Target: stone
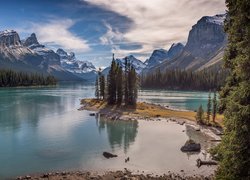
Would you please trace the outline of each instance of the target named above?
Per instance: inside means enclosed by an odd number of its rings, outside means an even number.
[[[103,156],[108,159],[110,158],[119,157],[117,155],[107,152],[103,152]]]
[[[184,152],[199,152],[201,149],[201,145],[198,143],[196,143],[192,140],[188,140],[185,144],[185,145],[181,147],[181,151]]]

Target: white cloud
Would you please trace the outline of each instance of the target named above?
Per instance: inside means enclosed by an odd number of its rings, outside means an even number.
[[[105,27],[106,25],[107,31],[102,37],[100,37],[101,44],[106,45],[111,45],[112,50],[115,50],[119,48],[119,45],[118,47],[117,42],[121,42],[123,38],[123,34],[118,31],[119,30],[114,30],[111,26],[111,25],[106,23],[105,21],[104,23]]]
[[[143,48],[133,51],[129,51],[132,53],[143,53],[145,52],[150,53],[153,49],[158,48],[168,48],[172,43],[179,42],[185,42],[187,39],[189,31],[194,24],[203,16],[208,15],[214,15],[220,13],[224,13],[226,8],[224,0],[153,0],[104,0],[84,0],[91,4],[110,10],[128,18],[133,21],[131,28],[127,32],[123,34],[123,41],[136,43],[141,44]],[[119,53],[125,52],[126,54],[127,50],[118,49]],[[111,26],[107,28],[112,30]]]
[[[75,22],[70,19],[67,19],[63,20],[52,20],[47,23],[37,24],[32,24],[32,26],[31,30],[36,33],[37,36],[40,43],[47,44],[54,46],[58,46],[68,51],[82,52],[86,52],[90,50],[90,48],[87,41],[77,36],[69,31],[69,29],[73,26]]]

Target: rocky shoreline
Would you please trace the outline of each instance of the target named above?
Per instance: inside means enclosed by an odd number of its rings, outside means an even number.
[[[180,125],[186,124],[190,126],[196,130],[196,131],[200,131],[204,134],[212,138],[214,141],[219,142],[221,141],[221,137],[223,134],[223,129],[218,126],[216,127],[204,125],[200,125],[195,122],[194,117],[195,113],[191,111],[178,110],[170,109],[161,105],[146,103],[144,102],[138,103],[137,108],[135,109],[116,107],[110,107],[105,104],[96,104],[96,102],[93,103],[94,99],[81,99],[81,107],[77,110],[84,110],[93,111],[88,115],[93,116],[99,116],[105,119],[113,121],[117,120],[128,121],[138,120],[153,121],[167,121],[175,122]],[[148,113],[144,115],[143,111],[139,111],[142,109],[147,111],[147,108],[154,111],[154,113]],[[165,111],[168,113],[161,113]],[[184,113],[190,113],[188,114],[182,114]],[[159,113],[155,112],[159,111]]]
[[[213,180],[214,176],[213,175],[207,176],[203,176],[197,175],[189,176],[168,172],[168,174],[158,175],[141,173],[141,174],[137,173],[137,174],[126,169],[123,171],[108,171],[102,174],[101,174],[97,172],[92,172],[88,171],[86,172],[82,171],[68,172],[54,172],[41,174],[33,175],[28,175],[20,177],[14,178],[17,180],[49,180],[59,180],[63,179],[72,180],[144,180],[148,179],[153,180]]]
[[[147,180],[145,179],[157,180],[213,180],[214,178],[213,174],[207,176],[199,175],[191,175],[185,174],[183,170],[179,173],[173,173],[169,171],[164,174],[147,174],[143,171],[141,172],[137,171],[136,173],[130,171],[125,168],[123,171],[115,171],[97,172],[87,171],[53,172],[40,174],[30,175],[15,178],[13,179],[24,180],[30,179],[33,180],[45,180],[43,179],[58,180],[64,179],[73,180],[73,179],[86,180],[124,180],[128,179],[135,180]],[[78,110],[86,110],[90,111],[90,116],[100,116],[109,121],[121,120],[124,121],[142,120],[147,121],[161,121],[174,122],[180,125],[187,125],[192,127],[195,131],[199,131],[212,138],[216,142],[221,140],[222,130],[221,128],[215,127],[197,125],[197,123],[190,118],[174,116],[167,114],[167,116],[163,115],[151,114],[143,115],[143,112],[138,112],[134,109],[112,108],[106,106],[102,104],[93,104],[89,101],[82,100],[81,103],[82,107]],[[150,104],[146,103],[146,106],[150,106],[151,109],[155,110],[175,112],[187,112],[169,109],[166,107],[160,105]],[[145,108],[145,102],[142,107],[138,108]]]

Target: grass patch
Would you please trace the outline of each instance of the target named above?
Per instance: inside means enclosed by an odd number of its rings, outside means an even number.
[[[116,105],[108,105],[106,101],[102,100],[94,99],[83,99],[82,98],[81,103],[85,107],[82,109],[91,110],[96,110],[102,112],[112,112],[119,113],[123,115],[128,115],[146,117],[156,117],[171,118],[169,117],[178,118],[182,118],[187,119],[193,121],[195,121],[196,112],[190,111],[182,111],[169,109],[165,107],[158,105],[142,102],[137,102],[137,103],[136,107],[132,106]],[[212,124],[219,126],[222,126],[223,116],[223,115],[218,114],[216,117],[216,122]]]

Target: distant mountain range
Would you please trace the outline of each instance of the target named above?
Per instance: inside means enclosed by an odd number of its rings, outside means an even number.
[[[149,59],[144,62],[144,63],[132,55],[127,56],[128,59],[138,74],[145,73],[152,73],[159,69],[163,71],[170,69],[182,69],[196,71],[207,69],[219,69],[221,65],[224,52],[227,42],[227,37],[223,29],[223,25],[226,15],[222,14],[223,15],[207,16],[202,17],[190,30],[187,42],[185,46],[181,43],[174,43],[169,50],[159,49],[153,51]],[[45,75],[50,74],[54,76],[59,80],[69,81],[84,80],[92,81],[97,75],[96,67],[91,62],[78,60],[73,52],[67,52],[60,48],[56,52],[39,43],[34,33],[30,35],[27,39],[21,41],[17,32],[12,30],[7,30],[5,31],[0,31],[0,68],[5,68],[19,71],[34,72],[45,74]],[[125,58],[115,60],[123,67],[124,67]],[[110,67],[106,67],[102,72],[107,76]]]
[[[76,59],[73,52],[68,53],[61,49],[58,49],[56,53],[54,51],[39,43],[35,34],[33,33],[26,39],[21,41],[19,36],[17,32],[12,30],[0,31],[0,68],[10,69],[18,71],[22,71],[36,73],[40,73],[46,75],[50,74],[54,76],[59,80],[66,81],[92,80],[97,75],[96,69],[91,62],[85,61],[80,61]]]
[[[149,59],[148,59],[143,63],[138,59],[131,55],[127,57],[132,63],[138,73],[152,73],[159,69],[163,71],[170,69],[179,69],[197,71],[207,69],[217,70],[221,68],[222,60],[224,52],[227,42],[227,37],[223,29],[223,24],[227,14],[220,14],[222,15],[209,16],[205,16],[200,19],[192,28],[189,33],[187,42],[185,46],[181,43],[173,43],[169,50],[162,49],[158,49],[154,50]],[[124,64],[125,58],[121,59],[115,59],[120,64]],[[109,68],[104,69],[104,74],[107,74]]]
[[[162,60],[162,54],[155,57],[155,53],[154,52],[148,61],[153,60],[154,64],[149,66],[143,71],[146,73],[154,72],[157,69],[165,70],[170,69],[183,69],[188,70],[197,71],[209,68],[212,69],[217,69],[221,67],[224,52],[227,42],[227,37],[224,31],[223,25],[226,15],[222,14],[223,15],[207,16],[203,17],[193,26],[189,33],[187,42],[185,46],[179,45],[178,48],[174,49],[174,52],[170,58],[168,54],[173,52],[174,45],[168,50],[170,51],[165,51],[166,58]],[[156,61],[153,59],[157,59],[159,61]]]

